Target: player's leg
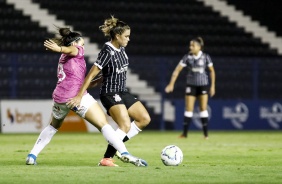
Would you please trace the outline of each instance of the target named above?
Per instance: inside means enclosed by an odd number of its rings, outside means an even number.
[[[119,128],[115,131],[116,135],[116,141],[120,141],[124,146],[124,142],[128,140],[128,138],[126,135],[125,131],[127,131],[130,126],[130,119],[128,115],[126,107],[122,104],[112,106],[109,110],[109,113],[115,122],[118,124]],[[129,162],[137,166],[147,166],[147,165],[146,161],[128,154],[121,154],[121,158],[120,159],[124,162]],[[104,160],[109,158],[113,158],[117,150],[121,153],[123,152],[118,149],[112,144],[108,144],[107,150],[106,151],[104,155],[104,159],[100,160],[100,165],[108,166],[103,163]],[[113,133],[110,134],[113,135]]]
[[[89,108],[85,115],[85,119],[90,123],[96,127],[103,135],[109,144],[113,145],[120,153],[123,153],[128,152],[125,146],[117,132],[108,124],[104,113],[103,111],[97,102],[95,102]]]
[[[188,131],[192,120],[193,114],[194,106],[196,99],[196,97],[190,94],[185,96],[185,108],[183,124],[183,132],[180,136],[179,138],[186,138],[188,135]]]
[[[118,134],[119,132],[114,131],[114,130],[107,122],[104,112],[96,101],[91,95],[88,94],[83,96],[79,109],[75,112],[78,114],[82,117],[86,119],[86,120],[97,128],[103,135],[107,141],[111,145],[117,150],[121,153],[124,162],[129,162],[137,166],[147,166],[142,164],[142,159],[135,157],[129,154],[122,140]],[[114,164],[112,159],[110,158],[106,158],[108,159],[104,159],[103,158],[99,165],[108,166],[116,166],[118,165]]]
[[[29,165],[35,165],[36,163],[36,159],[38,155],[47,145],[51,140],[55,134],[61,126],[66,115],[68,114],[69,110],[64,104],[60,104],[54,103],[52,111],[52,115],[50,125],[49,125],[43,129],[35,143],[32,150],[31,150],[26,159],[26,164]]]
[[[125,128],[130,128],[128,129],[130,130],[126,129],[127,135],[124,136],[123,141],[126,142],[130,138],[138,134],[141,130],[147,126],[150,121],[150,117],[147,111],[140,101],[138,101],[136,97],[127,92],[120,93],[121,97],[122,101],[120,101],[124,104],[119,104],[120,106],[116,105],[111,107],[109,111],[110,114],[112,118],[116,121],[119,126],[124,126],[124,124],[121,125],[120,123],[127,122]],[[106,152],[104,156],[107,157],[114,157],[116,150],[110,145],[109,144]],[[120,120],[119,117],[116,117],[116,112],[120,112],[118,114],[124,113],[125,118]],[[130,120],[129,116],[135,120],[137,120],[136,123],[133,121],[130,127]]]
[[[202,124],[203,132],[205,140],[206,139],[208,139],[208,117],[209,115],[207,109],[208,99],[208,95],[206,94],[202,95],[199,95],[198,97],[200,109],[200,116]]]
[[[131,123],[131,126],[129,132],[128,131],[127,135],[129,139],[133,137],[139,133],[141,131],[149,124],[151,120],[150,116],[148,112],[144,106],[140,101],[137,101],[129,107],[128,112],[130,117],[135,120]]]
[[[109,114],[117,124],[118,125],[118,129],[116,131],[120,139],[124,141],[128,140],[126,133],[129,131],[130,127],[130,120],[126,107],[122,98],[122,94],[120,93],[116,93],[110,94],[103,95],[100,96],[100,99],[103,105]],[[109,144],[104,155],[104,158],[113,158],[116,152],[116,150],[113,146]]]
[[[185,95],[185,109],[183,123],[183,133],[178,137],[181,138],[187,138],[188,131],[192,120],[193,114],[194,106],[196,99],[196,87],[194,86],[188,85],[186,86]]]

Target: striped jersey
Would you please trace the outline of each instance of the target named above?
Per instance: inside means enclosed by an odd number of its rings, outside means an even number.
[[[209,55],[200,51],[197,56],[196,56],[189,54],[184,55],[182,59],[180,60],[179,64],[184,67],[187,67],[187,72],[188,70],[187,77],[187,85],[198,86],[204,86],[209,84],[207,70],[206,72],[207,67],[209,67],[213,66],[212,60],[211,59]]]
[[[126,48],[122,47],[119,49],[115,48],[110,42],[106,42],[98,55],[98,57],[95,63],[94,63],[98,68],[102,70],[103,80],[102,85],[100,90],[100,94],[102,94],[114,92],[119,92],[126,91],[126,77],[128,66],[129,64],[127,54],[125,53],[125,49]]]

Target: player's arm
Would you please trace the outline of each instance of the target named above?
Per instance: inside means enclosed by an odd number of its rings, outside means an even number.
[[[101,72],[97,75],[96,76],[94,79],[92,79],[87,89],[95,87],[101,84],[103,80],[103,76]]]
[[[56,52],[63,53],[68,55],[75,56],[78,54],[78,49],[74,46],[67,46],[69,47],[64,46],[60,46],[55,43],[55,42],[50,39],[49,40],[45,40],[44,42],[44,46],[46,49],[47,50],[52,50],[50,51]]]
[[[173,71],[169,84],[166,86],[165,91],[167,93],[169,93],[173,91],[174,89],[174,85],[178,77],[180,72],[182,71],[183,67],[182,65],[178,64],[174,71]]]
[[[70,99],[67,103],[67,105],[71,108],[75,107],[79,107],[81,100],[82,97],[84,93],[89,86],[92,80],[100,71],[100,69],[95,65],[93,65],[91,69],[88,73],[85,79],[84,78],[84,82],[78,93],[75,97]]]
[[[211,67],[207,67],[209,68],[210,78],[211,83],[210,90],[210,95],[211,97],[214,96],[215,92],[215,79],[216,81],[215,71],[213,66],[209,66]]]

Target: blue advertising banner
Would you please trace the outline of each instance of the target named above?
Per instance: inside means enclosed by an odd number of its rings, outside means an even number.
[[[239,101],[237,100],[210,100],[208,108],[209,116],[209,129],[220,130],[277,130],[282,129],[282,101],[246,100]],[[175,100],[174,104],[176,108],[175,115],[175,124],[174,128],[177,130],[181,130],[182,126],[184,111],[184,100]],[[193,114],[193,118],[192,123],[190,129],[201,129],[202,125],[200,120],[198,104],[195,104],[195,108]]]

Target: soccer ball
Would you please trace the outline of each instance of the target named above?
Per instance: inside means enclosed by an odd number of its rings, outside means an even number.
[[[183,154],[180,148],[174,145],[168,145],[170,146],[166,146],[161,152],[161,159],[164,165],[169,166],[177,166],[182,162],[183,158]]]

